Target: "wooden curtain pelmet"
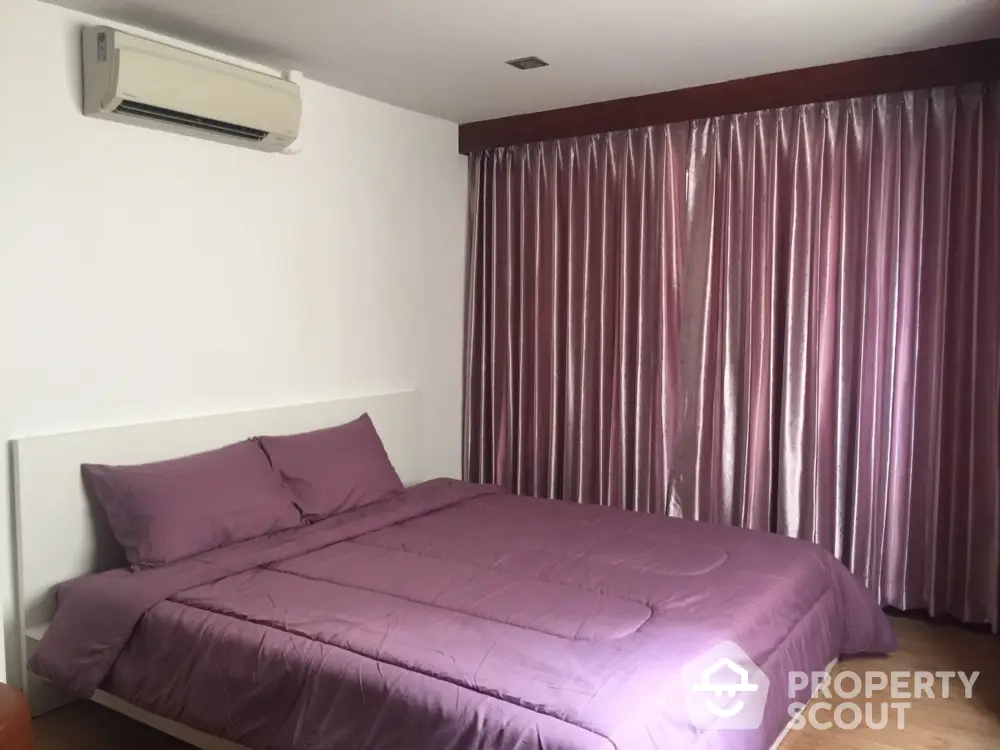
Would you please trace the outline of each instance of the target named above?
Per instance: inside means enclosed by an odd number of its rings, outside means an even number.
[[[979,81],[1000,79],[1000,38],[978,42],[789,71],[685,89],[464,124],[459,127],[459,152],[468,154],[494,147],[559,139],[766,109]]]

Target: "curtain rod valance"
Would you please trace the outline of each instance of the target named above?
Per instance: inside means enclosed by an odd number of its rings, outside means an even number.
[[[465,124],[459,127],[459,152],[467,154],[502,145],[513,145],[595,134],[745,112],[941,86],[1000,79],[1000,38],[978,42],[789,71],[685,89]]]

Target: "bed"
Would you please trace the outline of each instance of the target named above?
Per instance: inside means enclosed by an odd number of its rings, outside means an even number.
[[[232,746],[281,750],[468,750],[655,750],[689,748],[765,750],[779,738],[789,719],[788,705],[810,695],[787,692],[789,671],[819,672],[840,655],[890,652],[894,645],[888,623],[872,599],[836,560],[812,544],[737,529],[511,495],[494,488],[441,479],[419,482],[419,461],[405,456],[419,436],[419,408],[397,397],[376,420],[390,454],[408,476],[406,492],[305,526],[228,546],[149,571],[113,569],[59,587],[59,604],[45,599],[54,619],[31,634],[35,686],[101,699],[208,748],[220,740]],[[694,727],[687,713],[683,669],[695,657],[724,641],[740,645],[772,685],[759,728],[741,731]],[[333,410],[340,414],[376,407],[370,400]],[[79,450],[61,451],[59,462],[82,460]],[[21,514],[27,509],[21,470]]]

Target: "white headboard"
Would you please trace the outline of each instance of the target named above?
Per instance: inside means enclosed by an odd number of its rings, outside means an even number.
[[[20,646],[24,655],[26,630],[47,624],[54,613],[54,587],[63,581],[123,564],[120,549],[109,533],[100,510],[93,507],[83,489],[80,470],[81,463],[132,464],[172,458],[211,449],[257,435],[295,433],[341,424],[369,412],[402,479],[408,485],[424,479],[422,463],[421,405],[419,393],[410,391],[348,398],[342,400],[53,435],[17,439],[12,442],[19,616],[21,635]]]

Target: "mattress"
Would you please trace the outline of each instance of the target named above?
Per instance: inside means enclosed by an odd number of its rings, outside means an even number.
[[[306,527],[243,543],[148,572],[112,571],[80,580],[61,595],[59,611],[30,666],[35,672],[81,695],[102,688],[146,710],[259,750],[664,750],[697,749],[762,750],[770,747],[788,721],[788,704],[809,697],[788,689],[790,671],[819,671],[833,659],[854,653],[886,653],[895,647],[889,624],[866,590],[830,555],[810,543],[727,527],[505,494],[498,489],[435,479],[401,495]],[[740,731],[695,727],[687,715],[682,670],[691,659],[725,640],[740,646],[772,684],[760,728]]]

